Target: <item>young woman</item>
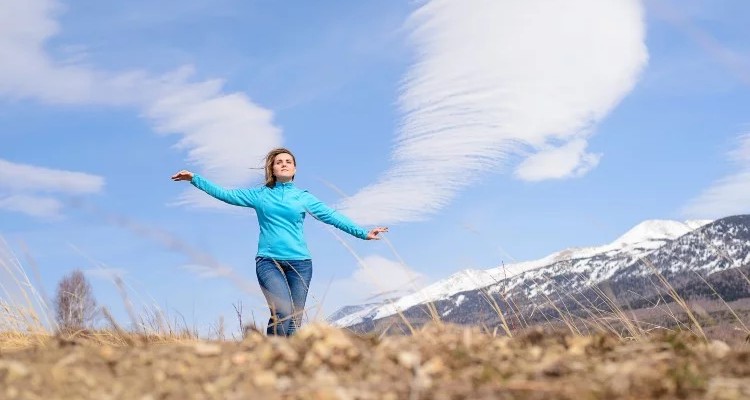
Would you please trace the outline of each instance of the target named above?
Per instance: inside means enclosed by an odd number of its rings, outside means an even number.
[[[253,208],[256,212],[260,229],[258,248],[256,256],[256,271],[259,283],[271,312],[266,334],[287,336],[292,335],[300,326],[312,273],[311,257],[303,235],[303,225],[305,213],[363,240],[379,240],[378,234],[389,231],[387,227],[377,227],[367,232],[346,217],[327,206],[311,194],[296,187],[293,182],[296,171],[296,160],[292,153],[283,147],[268,152],[265,163],[265,185],[246,189],[224,189],[189,171],[183,169],[171,177],[175,181],[190,181],[195,187],[228,204]]]

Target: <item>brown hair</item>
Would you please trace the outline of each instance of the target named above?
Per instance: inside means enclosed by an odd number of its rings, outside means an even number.
[[[275,148],[268,153],[266,157],[265,164],[265,186],[272,188],[276,185],[276,178],[273,174],[273,164],[276,156],[280,154],[289,154],[292,158],[293,162],[296,168],[296,159],[292,152],[285,148]],[[295,179],[293,175],[292,180]]]

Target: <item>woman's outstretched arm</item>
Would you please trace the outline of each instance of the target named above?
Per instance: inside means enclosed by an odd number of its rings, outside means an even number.
[[[197,188],[205,192],[215,198],[229,204],[238,206],[255,207],[257,198],[257,189],[225,189],[207,180],[199,175],[186,170],[182,170],[170,177],[174,181],[189,181]]]
[[[377,227],[369,231],[366,231],[342,214],[329,207],[310,193],[304,192],[307,197],[306,206],[307,212],[318,220],[331,225],[358,238],[366,240],[379,240],[378,234],[389,231],[387,227]]]

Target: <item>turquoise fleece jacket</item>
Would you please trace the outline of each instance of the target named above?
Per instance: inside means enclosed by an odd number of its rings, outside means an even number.
[[[282,260],[299,260],[312,259],[303,235],[303,224],[306,212],[318,219],[358,238],[366,239],[368,232],[356,225],[351,220],[327,206],[311,194],[296,187],[292,182],[278,183],[272,189],[266,186],[244,189],[224,189],[194,173],[191,183],[196,187],[217,199],[229,204],[253,208],[257,215],[260,231],[257,255]]]

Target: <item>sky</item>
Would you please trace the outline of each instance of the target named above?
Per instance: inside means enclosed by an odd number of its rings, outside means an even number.
[[[136,314],[155,308],[207,333],[223,317],[228,330],[238,331],[234,306],[243,303],[243,320],[267,321],[267,311],[253,268],[259,230],[252,210],[223,205],[184,182],[172,182],[168,177],[184,167],[229,188],[261,185],[263,156],[274,146],[290,147],[297,159],[296,183],[366,228],[389,226],[385,241],[362,241],[308,217],[304,231],[313,257],[314,273],[307,304],[309,320],[322,318],[339,308],[406,293],[466,268],[483,269],[541,257],[564,248],[608,244],[644,219],[712,219],[750,212],[750,25],[750,3],[739,0],[609,0],[537,0],[301,1],[187,0],[110,2],[45,0],[0,1],[0,229],[4,270],[0,296],[14,297],[8,265],[21,264],[40,295],[51,297],[60,278],[76,268],[86,272],[99,303],[127,325],[129,303]]]

